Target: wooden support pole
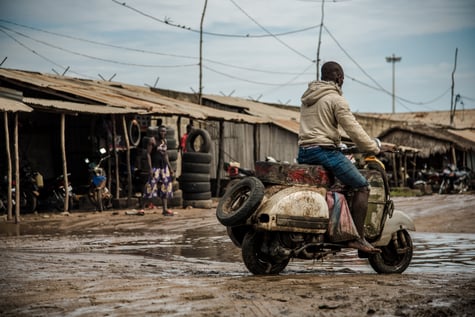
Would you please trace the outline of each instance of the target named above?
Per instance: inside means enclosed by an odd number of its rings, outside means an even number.
[[[113,130],[113,150],[114,154],[115,170],[115,183],[116,183],[114,196],[116,199],[120,198],[120,187],[119,172],[119,168],[118,153],[116,145],[117,132],[116,123],[116,116],[117,115],[113,114],[111,115]]]
[[[12,180],[12,164],[11,155],[10,142],[9,127],[8,112],[4,111],[4,116],[5,140],[6,153],[7,159],[7,212],[7,220],[11,220],[13,218],[12,215],[12,186],[11,188]]]
[[[394,187],[398,187],[398,181],[397,164],[396,155],[395,153],[391,153],[391,157],[393,169]]]
[[[218,197],[220,196],[221,186],[221,178],[224,162],[224,121],[220,120],[222,121],[219,121],[219,131],[218,152],[218,161],[216,175],[216,196]]]
[[[121,115],[122,118],[123,128],[124,137],[126,149],[126,155],[127,171],[128,181],[127,179],[128,185],[128,189],[127,196],[128,200],[127,204],[129,207],[131,196],[132,198],[132,184],[131,165],[130,148],[130,144],[128,134],[127,126],[126,122],[125,115]]]
[[[63,112],[61,115],[60,135],[61,137],[61,147],[63,166],[64,184],[65,188],[65,192],[64,209],[65,212],[69,210],[69,181],[68,176],[67,161],[65,143],[65,115]]]
[[[15,223],[19,223],[20,221],[20,179],[19,158],[18,127],[18,114],[17,111],[14,115],[14,144],[15,166]],[[11,186],[11,183],[8,185]]]

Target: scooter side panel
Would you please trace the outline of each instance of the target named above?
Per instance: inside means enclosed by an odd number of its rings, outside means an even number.
[[[325,198],[326,189],[302,186],[294,186],[285,188],[271,196],[263,202],[252,218],[252,222],[256,228],[269,231],[282,231],[299,232],[320,234],[325,233],[328,227],[329,215],[328,207]]]

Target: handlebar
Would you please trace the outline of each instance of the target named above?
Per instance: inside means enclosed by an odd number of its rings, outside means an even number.
[[[339,148],[339,149],[342,153],[346,155],[349,154],[355,154],[374,155],[373,153],[364,152],[359,150],[356,146],[349,146],[351,147],[343,148]],[[383,144],[380,149],[380,153],[397,153],[400,151],[393,146],[388,146],[384,144]]]

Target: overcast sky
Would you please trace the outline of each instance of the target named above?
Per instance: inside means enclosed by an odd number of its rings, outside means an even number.
[[[139,85],[147,85],[187,92],[199,91],[200,24],[205,0],[129,0],[125,2],[110,0],[0,0],[0,67],[52,73],[56,72],[74,77],[109,80]],[[475,0],[346,0],[334,1],[326,0],[324,8],[324,27],[321,32],[320,63],[332,60],[339,62],[345,70],[344,93],[354,112],[392,112],[392,64],[385,60],[393,54],[403,59],[395,64],[396,112],[450,110],[452,74],[454,68],[456,47],[458,51],[454,93],[461,96],[456,109],[475,109]],[[208,0],[203,26],[203,93],[232,96],[299,106],[301,96],[309,82],[316,79],[316,61],[323,2],[308,0]]]

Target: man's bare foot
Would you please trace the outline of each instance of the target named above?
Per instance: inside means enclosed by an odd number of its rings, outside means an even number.
[[[347,246],[351,248],[354,248],[366,253],[381,253],[381,250],[378,248],[373,247],[371,244],[364,239],[359,238],[348,242]]]

